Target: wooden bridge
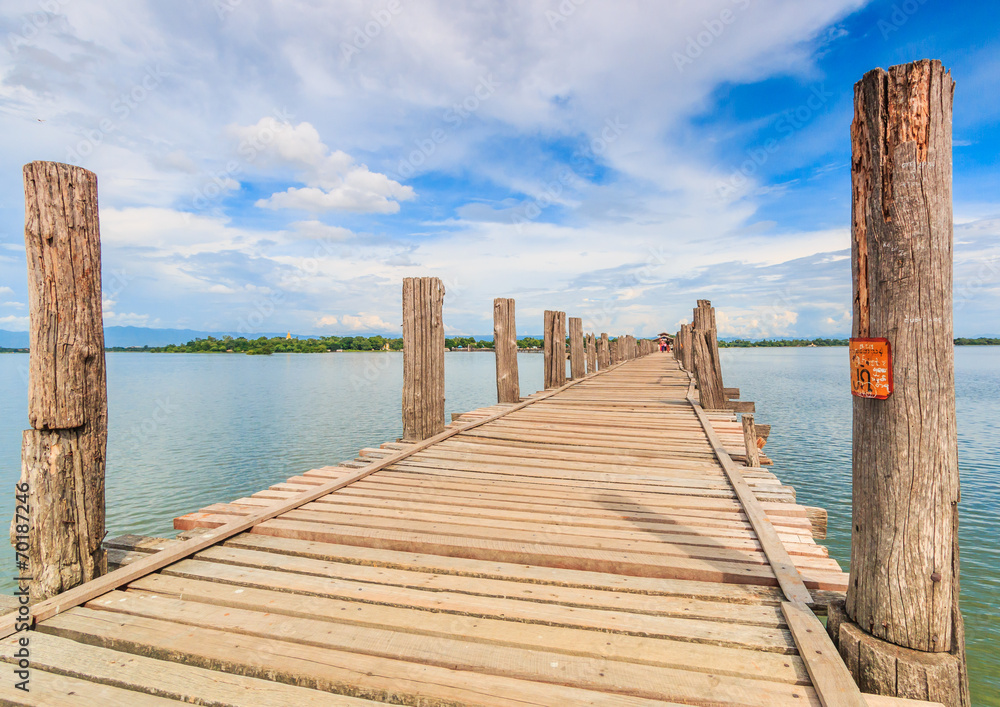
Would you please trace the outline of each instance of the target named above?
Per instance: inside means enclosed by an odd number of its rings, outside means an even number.
[[[847,576],[814,538],[807,511],[772,473],[733,462],[748,453],[734,413],[703,411],[692,378],[670,354],[655,353],[625,361],[522,400],[463,414],[442,432],[422,442],[362,450],[358,460],[306,472],[258,493],[175,519],[186,540],[123,538],[110,542],[111,561],[122,568],[33,607],[38,622],[31,634],[32,692],[28,696],[0,683],[0,703],[50,705],[363,705],[383,702],[412,705],[852,705],[929,704],[860,694],[815,613],[846,589]],[[3,640],[3,660],[14,663],[19,635]]]
[[[851,675],[868,691],[970,706],[959,591],[958,505],[960,497],[953,369],[951,139],[953,81],[940,62],[923,61],[868,73],[856,86],[852,144],[852,338],[853,446],[852,575],[846,606],[840,599],[849,579],[816,541],[822,513],[796,504],[793,491],[760,467],[758,435],[747,403],[723,386],[713,309],[704,299],[675,336],[675,357],[652,352],[652,342],[583,332],[581,320],[545,311],[545,391],[521,400],[513,299],[493,301],[498,404],[444,424],[444,287],[438,278],[403,279],[403,443],[363,450],[358,460],[310,471],[259,493],[178,518],[179,540],[120,538],[106,544],[116,569],[105,576],[104,469],[107,411],[96,174],[74,166],[37,161],[24,167],[30,327],[28,416],[11,538],[23,576],[15,612],[0,618],[0,656],[20,682],[0,680],[0,704],[77,705],[409,705],[876,705],[931,703],[862,694]],[[816,617],[829,607],[827,629]]]

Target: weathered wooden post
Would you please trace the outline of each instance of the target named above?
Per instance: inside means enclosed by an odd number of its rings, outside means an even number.
[[[106,573],[106,558],[102,543],[105,533],[105,470],[107,431],[107,406],[101,278],[101,258],[96,174],[81,168],[55,162],[32,162],[23,168],[25,192],[25,239],[28,274],[29,330],[29,429],[23,433],[21,478],[17,487],[18,509],[11,523],[11,542],[28,561],[21,575],[34,577],[29,590],[33,602],[51,597]]]
[[[746,466],[756,468],[761,466],[759,456],[758,438],[753,414],[745,412],[742,416],[742,425],[744,441],[746,449]]]
[[[692,328],[692,324],[684,324],[681,331],[682,343],[682,360],[684,369],[692,373],[694,372],[694,354]]]
[[[694,354],[694,369],[700,396],[700,405],[707,410],[720,410],[725,408],[725,400],[722,387],[717,379],[709,347],[710,338],[707,331],[696,329],[692,334]]]
[[[545,310],[544,315],[544,385],[546,389],[560,387],[566,384],[566,319],[565,312]]]
[[[862,691],[962,705],[969,705],[962,617],[959,608],[958,502],[960,497],[955,413],[952,306],[953,225],[952,208],[952,111],[954,83],[940,62],[926,60],[867,73],[855,86],[855,114],[852,126],[852,207],[853,338],[887,340],[891,391],[885,399],[855,396],[853,431],[853,515],[850,575],[845,618],[839,607],[832,607],[829,629]],[[852,342],[852,386],[856,395],[874,394],[853,384],[874,371],[862,363]]]
[[[434,277],[404,278],[402,293],[404,361],[403,380],[403,440],[411,442],[425,439],[444,431],[444,365],[445,337],[442,314],[445,289],[440,279]]]
[[[588,333],[586,337],[586,349],[587,371],[589,373],[594,373],[598,370],[597,365],[597,351],[595,335],[592,333]]]
[[[507,298],[495,298],[494,303],[494,345],[496,361],[497,393],[498,403],[516,403],[520,401],[520,393],[518,372],[516,327],[515,318],[515,300]]]
[[[698,300],[693,313],[694,330],[702,330],[706,332],[706,340],[717,385],[721,390],[723,382],[717,337],[715,311],[709,300]]]
[[[569,327],[569,345],[571,378],[578,379],[582,378],[586,375],[584,345],[582,326],[582,319],[574,317],[568,319]]]
[[[609,337],[607,333],[601,333],[600,338],[598,341],[598,354],[599,358],[598,363],[599,369],[603,370],[607,368],[611,365],[611,354]]]

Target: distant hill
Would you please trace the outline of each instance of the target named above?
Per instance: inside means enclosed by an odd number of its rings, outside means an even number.
[[[227,335],[227,332],[211,332],[186,329],[162,329],[128,326],[105,326],[105,345],[109,347],[156,346],[164,346],[172,344],[182,344],[196,338],[205,338],[209,336],[220,337]],[[26,348],[29,340],[27,332],[0,330],[0,348]],[[285,336],[287,332],[264,332],[248,335],[253,337],[262,336],[270,337]],[[236,332],[228,332],[232,336],[241,336]]]

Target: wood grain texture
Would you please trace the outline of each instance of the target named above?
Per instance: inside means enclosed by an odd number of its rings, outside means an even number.
[[[695,329],[692,334],[692,340],[694,352],[694,371],[697,379],[701,406],[707,410],[718,410],[727,408],[719,381],[716,376],[713,358],[709,348],[710,344],[709,332],[705,330]]]
[[[29,423],[35,429],[72,429],[89,422],[97,426],[106,426],[106,392],[101,290],[101,263],[96,174],[81,168],[55,162],[33,162],[24,166],[25,210],[25,243],[28,268],[29,336]]]
[[[496,362],[497,390],[497,399],[499,403],[518,403],[520,399],[520,391],[517,355],[517,339],[515,317],[515,300],[507,298],[495,298],[494,303],[494,343]]]
[[[582,321],[582,318],[570,317],[568,321],[569,347],[571,378],[576,379],[583,378],[586,374],[586,367]]]
[[[952,297],[951,120],[954,83],[939,62],[923,61],[870,72],[855,86],[855,116],[852,128],[853,158],[852,267],[855,291],[853,336],[889,338],[896,391],[886,400],[854,398],[852,581],[847,598],[847,614],[865,630],[898,646],[941,653],[952,649],[953,610],[958,592],[957,535],[959,484],[954,396]]]
[[[26,430],[23,434],[21,483],[29,484],[30,527],[27,553],[31,576],[30,589],[32,601],[42,601],[96,578],[106,573],[106,560],[102,542],[105,534],[104,467],[103,445],[98,449],[93,435],[86,426],[72,430]],[[14,517],[11,524],[11,539],[13,545],[19,520]]]
[[[586,355],[587,373],[590,374],[597,372],[598,368],[598,359],[596,339],[594,333],[588,333],[586,336]]]
[[[747,517],[754,529],[777,580],[788,600],[800,602],[807,605],[812,604],[812,597],[801,575],[789,556],[774,527],[755,495],[729,456],[717,434],[708,419],[702,405],[693,399],[693,390],[688,393],[687,399],[694,409],[714,451],[736,493]]]
[[[548,310],[544,311],[544,389],[558,388],[566,383],[566,318],[564,312]]]
[[[35,623],[50,618],[114,589],[233,536],[250,529],[263,522],[288,512],[356,482],[405,458],[456,435],[486,424],[531,405],[541,402],[581,382],[573,381],[558,389],[537,394],[514,406],[507,406],[477,421],[446,429],[437,435],[417,443],[403,445],[401,449],[379,461],[366,464],[356,471],[305,487],[299,487],[298,492],[279,503],[265,508],[249,516],[232,518],[225,524],[208,532],[184,541],[167,551],[153,555],[32,606],[30,619]],[[16,621],[14,615],[0,616],[0,640],[14,634]]]
[[[746,466],[754,468],[760,467],[759,449],[757,442],[757,437],[753,414],[742,414],[742,424],[744,444],[746,452]]]
[[[442,314],[445,289],[440,279],[432,277],[404,278],[403,285],[403,314],[404,370],[402,415],[403,419],[403,440],[419,441],[436,435],[444,429],[444,331]]]
[[[823,626],[809,607],[799,601],[782,602],[781,608],[820,700],[824,707],[865,707],[866,703],[862,694],[844,663],[840,658],[837,648],[830,639]]]
[[[611,365],[611,354],[609,337],[607,333],[601,333],[599,343],[598,341],[599,367],[600,370],[607,368]]]
[[[107,435],[107,402],[101,293],[101,258],[96,175],[81,168],[53,162],[33,162],[24,167],[25,207],[25,241],[28,271],[29,329],[29,422],[33,428],[23,433],[21,482],[30,488],[28,511],[30,533],[28,560],[36,581],[31,583],[31,596],[37,602],[103,574],[107,566],[101,544],[105,531],[105,466]],[[11,542],[15,542],[19,522],[15,516],[11,524]]]

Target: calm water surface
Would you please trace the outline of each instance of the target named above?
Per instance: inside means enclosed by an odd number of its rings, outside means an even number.
[[[722,349],[720,353],[726,385],[741,387],[741,399],[756,401],[756,421],[773,424],[766,450],[775,463],[772,469],[785,483],[795,487],[799,503],[826,508],[829,514],[828,538],[823,542],[846,571],[849,567],[851,508],[852,403],[848,390],[849,375],[846,348],[760,349]],[[1000,497],[1000,417],[995,410],[1000,394],[1000,347],[955,347],[956,395],[962,499],[960,504],[961,586],[972,696],[974,705],[1000,705],[1000,618],[997,607],[1000,596],[1000,514],[996,508]]]
[[[205,506],[248,495],[309,469],[353,458],[360,448],[395,439],[400,435],[401,353],[277,354],[271,356],[111,353],[107,355],[110,410],[107,481],[108,537],[128,533],[173,537],[172,518]],[[850,551],[851,407],[847,386],[847,356],[844,348],[819,349],[724,349],[721,354],[727,385],[740,387],[743,399],[757,402],[757,421],[774,425],[766,449],[783,481],[796,487],[799,502],[826,508],[831,518],[827,545],[846,570]],[[997,455],[1000,421],[993,408],[1000,397],[1000,348],[962,347],[955,350],[960,458],[963,490],[961,508],[962,586],[974,704],[1000,706],[1000,623],[995,605],[1000,597],[1000,518],[995,507],[1000,494],[1000,460]],[[19,474],[20,433],[26,427],[27,355],[0,355],[0,489],[12,489]],[[489,353],[447,353],[446,358],[446,414],[466,411],[495,402],[494,358]],[[542,356],[522,353],[519,358],[522,395],[532,393],[542,386]],[[14,552],[0,548],[0,591],[10,591]],[[12,495],[1,493],[0,529],[5,535],[12,508]]]

